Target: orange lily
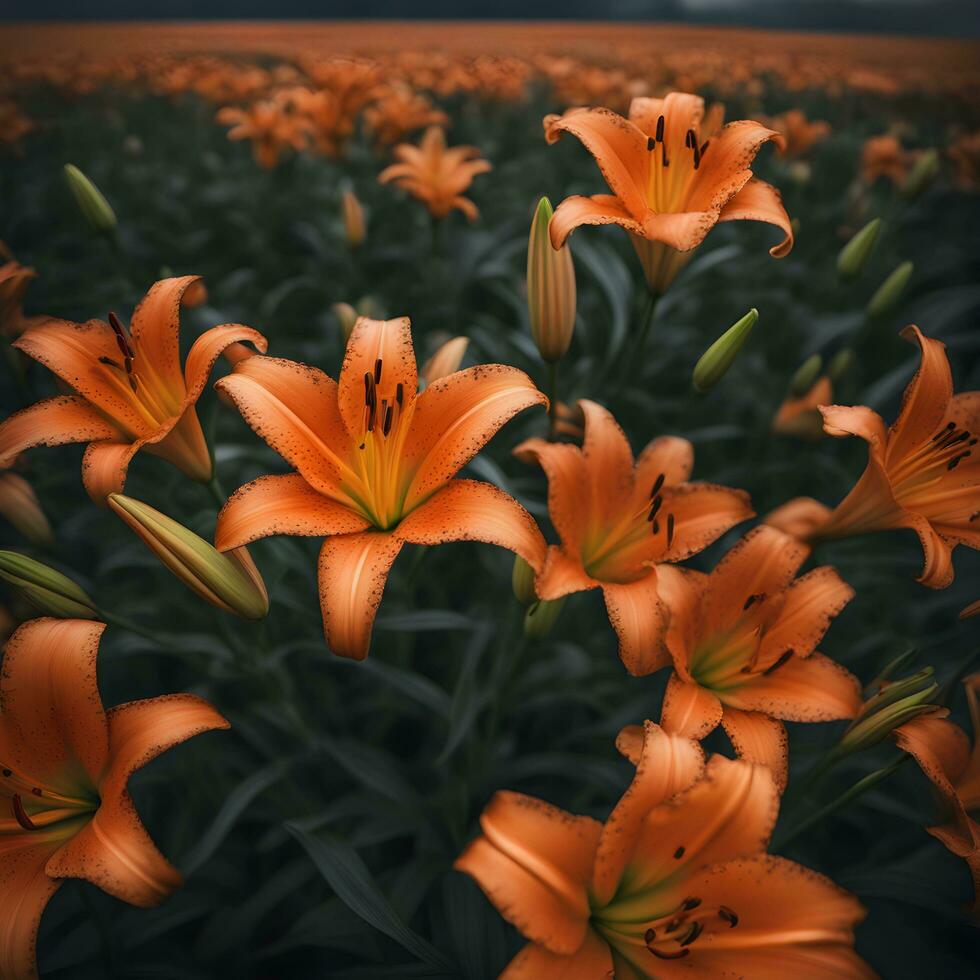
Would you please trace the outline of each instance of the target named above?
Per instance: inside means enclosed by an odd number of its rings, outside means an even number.
[[[383,184],[393,181],[413,196],[422,201],[435,218],[444,218],[455,208],[461,210],[470,221],[475,220],[479,213],[474,203],[461,195],[470,185],[476,175],[490,171],[492,167],[489,162],[479,157],[478,147],[461,145],[447,148],[444,130],[433,125],[427,129],[419,146],[403,143],[394,147],[394,154],[399,162],[384,169],[379,175],[378,181]]]
[[[663,704],[661,724],[668,731],[702,740],[721,723],[740,757],[770,766],[780,789],[784,788],[788,771],[788,737],[782,721],[823,721],[854,717],[862,703],[859,681],[851,673],[815,649],[833,619],[855,594],[832,567],[823,566],[795,579],[797,571],[810,552],[806,546],[770,526],[753,529],[732,548],[709,575],[667,567],[661,570],[660,594],[672,612],[665,640],[674,665]]]
[[[155,907],[182,883],[180,873],[159,853],[142,824],[126,787],[132,773],[166,750],[202,732],[230,727],[208,702],[186,693],[127,703],[105,711],[96,681],[96,657],[104,624],[85,620],[38,619],[21,626],[7,642],[0,682],[0,830],[0,975],[6,978],[36,977],[35,946],[40,917],[48,901],[65,878],[84,878],[119,899],[141,907]]]
[[[546,545],[533,519],[516,501],[492,485],[453,477],[511,417],[523,409],[548,402],[523,372],[503,365],[480,365],[439,378],[418,394],[418,374],[408,318],[380,321],[361,317],[352,331],[338,383],[318,369],[291,361],[258,356],[237,362],[233,374],[221,379],[216,386],[233,399],[248,423],[298,471],[285,476],[264,476],[238,489],[219,514],[215,546],[223,552],[275,533],[325,537],[319,560],[320,597],[326,640],[335,653],[359,660],[367,656],[374,618],[391,565],[405,543],[429,545],[461,540],[477,540],[510,548],[538,570]]]
[[[867,184],[872,184],[880,177],[885,177],[897,185],[903,181],[915,159],[915,154],[904,149],[899,141],[894,135],[886,134],[867,139],[862,149],[861,162],[861,178]]]
[[[513,450],[520,459],[540,464],[549,481],[549,514],[562,544],[550,546],[535,588],[540,599],[553,600],[578,591],[601,588],[611,623],[618,636],[620,657],[630,673],[642,676],[670,663],[663,641],[668,613],[658,593],[658,568],[664,563],[681,561],[704,549],[732,526],[754,515],[746,492],[709,484],[687,482],[693,467],[693,449],[686,439],[663,437],[651,441],[635,462],[625,434],[607,409],[587,399],[579,402],[585,421],[584,448],[535,438],[526,441]]]
[[[964,680],[973,731],[973,744],[961,728],[943,717],[945,712],[921,716],[901,726],[894,733],[897,745],[912,756],[937,789],[946,817],[945,823],[927,828],[928,832],[942,842],[950,851],[966,860],[974,882],[973,912],[980,915],[980,793],[980,674],[975,674]]]
[[[772,422],[772,431],[777,434],[811,440],[820,438],[823,434],[823,423],[819,407],[830,403],[833,397],[833,389],[830,377],[823,375],[817,379],[807,392],[797,398],[790,394],[785,398]]]
[[[431,126],[446,126],[449,122],[448,116],[440,110],[436,109],[428,97],[403,84],[395,83],[386,88],[375,103],[365,108],[364,117],[367,126],[379,146],[393,145],[412,132]]]
[[[299,152],[307,145],[312,123],[304,115],[291,111],[288,105],[281,100],[259,100],[246,108],[228,106],[220,109],[215,117],[217,122],[230,128],[227,135],[229,140],[251,140],[256,162],[265,169],[271,169],[275,167],[283,150],[289,148]]]
[[[780,151],[780,155],[787,158],[794,159],[802,157],[817,143],[827,138],[830,132],[830,125],[825,121],[810,121],[800,109],[792,109],[769,121],[772,128],[783,135],[785,144]]]
[[[0,266],[0,333],[8,337],[15,337],[27,329],[46,320],[46,316],[25,316],[23,310],[23,300],[30,282],[37,274],[33,268],[24,266],[17,262],[5,244],[0,241],[0,258],[5,260]]]
[[[782,135],[750,120],[732,121],[715,134],[707,132],[703,100],[697,96],[674,91],[663,99],[634,98],[626,120],[608,108],[574,109],[546,124],[546,138],[553,143],[565,131],[577,137],[594,157],[613,194],[569,197],[558,206],[550,225],[553,247],[560,248],[573,230],[581,225],[618,224],[627,230],[640,259],[651,293],[662,293],[717,222],[744,219],[764,221],[778,226],[786,237],[769,251],[775,258],[788,254],[793,244],[792,228],[778,192],[770,185],[753,177],[750,165],[761,146],[769,139],[782,146]]]
[[[924,336],[915,325],[905,328],[901,335],[920,346],[921,364],[905,393],[900,415],[888,430],[879,415],[867,407],[821,406],[826,433],[837,437],[857,435],[869,443],[869,466],[853,489],[834,511],[807,500],[810,529],[806,536],[809,541],[905,527],[918,533],[926,560],[919,581],[932,588],[945,588],[953,579],[952,549],[959,544],[980,549],[980,454],[973,453],[980,434],[980,392],[967,392],[954,396],[951,374],[944,343]],[[788,530],[783,507],[767,518],[767,523]]]
[[[853,928],[865,915],[857,900],[827,879],[793,862],[765,853],[778,811],[778,794],[768,768],[715,755],[706,765],[699,745],[647,722],[639,745],[621,744],[638,766],[631,785],[605,823],[566,812],[535,798],[504,791],[496,793],[480,818],[483,833],[467,847],[454,866],[473,877],[502,915],[530,941],[501,973],[501,980],[641,980],[733,976],[770,980],[791,975],[821,980],[874,976],[853,950]]]
[[[264,352],[266,339],[254,329],[236,324],[217,325],[196,339],[181,370],[179,352],[179,320],[181,297],[200,277],[187,276],[157,281],[134,311],[129,332],[112,313],[107,323],[95,319],[82,323],[50,319],[24,333],[13,345],[54,372],[75,393],[47,399],[16,413],[0,424],[0,466],[6,465],[23,450],[34,446],[89,442],[82,465],[83,482],[92,499],[102,504],[109,493],[122,491],[132,456],[142,449],[168,460],[193,479],[208,483],[214,473],[211,457],[194,407],[204,388],[215,361],[225,348],[237,341],[249,341]]]

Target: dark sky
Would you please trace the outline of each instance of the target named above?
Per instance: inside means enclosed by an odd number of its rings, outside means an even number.
[[[980,0],[468,0],[248,0],[5,0],[0,6],[0,20],[37,20],[220,19],[421,18],[654,20],[792,28],[980,36]]]

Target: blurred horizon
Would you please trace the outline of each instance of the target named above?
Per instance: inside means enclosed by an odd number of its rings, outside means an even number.
[[[397,20],[586,21],[662,23],[727,27],[938,36],[980,38],[980,5],[973,0],[801,0],[790,4],[777,0],[612,0],[600,5],[591,0],[495,0],[472,0],[464,6],[453,0],[420,0],[407,9],[401,0],[282,0],[274,5],[265,0],[241,0],[233,4],[223,0],[145,0],[136,11],[128,0],[89,0],[82,9],[70,0],[15,0],[0,10],[0,21],[26,23],[53,21],[190,21]]]

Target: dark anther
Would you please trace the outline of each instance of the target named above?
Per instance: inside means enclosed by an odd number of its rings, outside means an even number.
[[[679,846],[675,851],[673,857],[678,860],[682,858],[685,852],[685,846]]]
[[[660,530],[660,525],[658,520],[655,518],[652,522],[652,531],[654,535],[659,534]]]
[[[703,931],[704,927],[701,922],[694,922],[686,936],[678,942],[683,947],[689,946],[699,937]]]
[[[34,787],[31,791],[33,795],[38,796],[38,797],[42,796],[42,791],[40,788]]]
[[[684,918],[678,917],[669,921],[666,925],[666,932],[673,932],[677,930],[683,924]]]
[[[955,428],[955,423],[951,421],[942,429],[932,437],[932,441],[937,441],[942,438]]]
[[[762,598],[762,596],[758,594],[750,594],[743,605],[743,610],[748,610],[754,603]]]
[[[372,400],[372,385],[373,379],[371,373],[366,371],[364,375],[365,395],[365,405],[370,407]]]
[[[656,949],[655,947],[650,946],[648,948],[651,953],[661,959],[668,960],[680,959],[689,954],[690,950],[687,948],[683,948],[676,952],[668,952]]]
[[[382,359],[378,358],[375,362],[374,369],[374,380],[376,384],[380,383],[382,372]]]
[[[392,426],[393,414],[393,407],[389,405],[385,410],[383,422],[383,433],[386,438],[389,434]]]
[[[970,523],[980,519],[980,510],[979,510],[970,515],[969,519]]]
[[[122,365],[117,361],[107,356],[100,356],[98,359],[99,363],[104,365],[113,367],[117,369],[122,369]]]
[[[665,481],[665,473],[660,473],[657,477],[652,487],[650,494],[651,499],[655,497],[663,486]]]
[[[733,928],[739,924],[739,916],[731,909],[723,904],[719,908],[718,913],[721,918],[729,923],[730,928]]]
[[[654,150],[656,145],[656,139],[652,137],[648,137],[647,144],[647,150],[650,151]]]
[[[684,910],[690,911],[700,906],[702,902],[701,898],[691,897],[684,901],[683,906]]]
[[[776,661],[763,671],[763,675],[770,675],[782,666],[794,655],[794,651],[791,649],[784,652]]]
[[[13,814],[19,825],[25,830],[30,831],[38,829],[24,808],[21,798],[18,794],[14,794],[11,799],[12,809]]]
[[[692,130],[690,129],[686,132],[685,139],[685,147],[690,148],[695,144],[693,140],[694,135]]]
[[[701,160],[701,153],[698,145],[694,142],[693,149],[693,165],[695,170],[698,170]]]
[[[120,321],[114,312],[109,312],[108,319],[110,325],[116,337],[117,345],[124,356],[134,357],[134,352],[130,344],[125,330]]]
[[[402,406],[404,398],[404,388],[403,384],[399,382],[396,386],[395,398],[398,405],[400,408]]]
[[[647,516],[647,520],[652,522],[655,518],[663,502],[663,498],[657,495],[653,500],[650,510]]]
[[[970,450],[968,450],[952,458],[947,465],[947,470],[953,470],[964,459],[972,454]]]
[[[707,140],[700,146],[699,155],[703,158],[709,145],[710,141],[711,140]]]
[[[671,547],[672,539],[674,534],[675,518],[672,513],[667,515],[667,547]]]
[[[656,937],[656,931],[652,928],[648,928],[644,934],[644,941],[648,946],[655,941]]]
[[[660,115],[657,122],[656,133],[656,139],[658,142],[662,142],[664,137],[664,133],[665,119],[663,115]]]
[[[8,778],[12,775],[12,770],[5,768],[2,771],[2,773],[3,777]]]

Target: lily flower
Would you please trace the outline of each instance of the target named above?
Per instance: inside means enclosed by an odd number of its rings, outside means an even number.
[[[490,171],[493,165],[480,157],[478,147],[461,145],[447,148],[444,130],[437,126],[431,126],[426,131],[419,146],[403,143],[394,147],[394,155],[400,161],[382,170],[377,180],[383,184],[393,181],[413,196],[422,201],[434,218],[444,218],[455,208],[463,212],[470,221],[475,220],[479,213],[474,203],[461,195],[471,184],[475,176]]]
[[[46,316],[26,316],[23,311],[23,303],[25,295],[31,281],[37,274],[33,268],[21,265],[4,244],[0,241],[0,270],[0,334],[10,338],[17,336],[27,329],[48,319]]]
[[[47,902],[66,878],[84,878],[117,898],[141,907],[155,907],[181,885],[181,875],[157,850],[139,818],[126,786],[132,773],[168,749],[200,733],[230,726],[207,701],[185,693],[126,703],[106,711],[101,702],[96,677],[96,658],[104,624],[86,620],[36,619],[20,627],[7,642],[0,679],[0,959],[0,975],[7,978],[36,977],[35,946],[40,919]]]
[[[627,437],[608,410],[589,400],[579,401],[585,422],[584,447],[533,438],[513,450],[520,459],[540,465],[549,481],[549,515],[562,544],[550,546],[535,586],[540,599],[551,601],[576,592],[601,587],[611,623],[618,636],[620,657],[630,674],[644,675],[671,663],[663,641],[668,612],[658,593],[658,569],[664,563],[679,562],[704,549],[732,526],[754,515],[746,492],[709,484],[687,482],[693,467],[693,448],[686,439],[665,436],[651,441],[635,462]]]
[[[825,431],[832,436],[859,436],[869,444],[869,459],[865,472],[850,493],[832,512],[811,500],[802,502],[810,526],[805,539],[811,541],[907,527],[917,533],[926,559],[919,581],[932,588],[946,588],[954,578],[952,552],[957,544],[980,549],[980,454],[974,450],[980,436],[980,392],[966,392],[954,396],[950,369],[944,343],[924,336],[915,325],[903,329],[902,336],[920,346],[920,368],[906,389],[900,414],[888,430],[879,414],[866,407],[821,406]],[[798,530],[801,502],[791,502],[767,518],[767,523],[788,531],[787,508],[791,508],[792,523]]]
[[[775,434],[809,440],[816,440],[823,436],[823,422],[819,407],[830,403],[833,396],[833,388],[831,380],[827,375],[821,375],[806,392],[798,396],[791,393],[786,396],[773,419],[771,429]]]
[[[450,541],[477,540],[509,548],[539,570],[545,549],[544,538],[531,517],[514,499],[490,484],[453,477],[508,420],[523,409],[548,401],[523,372],[503,365],[480,365],[442,377],[418,393],[418,374],[408,318],[380,321],[360,317],[353,329],[337,383],[315,368],[287,360],[258,356],[243,360],[216,386],[233,400],[251,427],[297,471],[287,475],[260,477],[235,492],[217,517],[216,548],[226,552],[275,533],[325,537],[319,556],[319,588],[326,640],[334,653],[359,660],[367,656],[374,618],[391,565],[405,543],[432,545]]]
[[[251,140],[255,160],[263,168],[269,170],[275,167],[283,150],[288,148],[297,151],[304,149],[309,141],[312,126],[307,116],[293,111],[282,99],[258,100],[246,108],[227,106],[220,109],[215,118],[219,124],[230,127],[227,136],[231,141]]]
[[[708,575],[690,570],[662,568],[660,594],[672,612],[665,640],[674,665],[664,699],[661,722],[666,731],[701,740],[721,724],[741,757],[770,766],[781,790],[785,785],[788,769],[788,739],[783,720],[816,722],[854,717],[862,705],[859,681],[847,670],[815,649],[832,621],[855,594],[832,567],[823,566],[797,579],[795,574],[810,552],[806,546],[771,527],[759,526],[742,538]]]
[[[965,859],[970,870],[974,886],[973,914],[980,914],[980,674],[975,674],[964,680],[973,731],[972,747],[967,735],[958,725],[945,719],[946,710],[918,717],[899,727],[895,732],[896,744],[914,758],[926,776],[932,781],[939,795],[945,819],[942,824],[928,827],[928,831],[953,853]]]
[[[37,545],[50,546],[54,541],[53,531],[32,486],[24,477],[7,469],[0,468],[0,514],[4,517],[26,537]]]
[[[122,491],[131,459],[141,448],[167,460],[193,479],[208,483],[213,473],[212,461],[195,408],[216,359],[231,343],[247,340],[264,352],[266,339],[252,328],[236,324],[217,325],[196,339],[181,370],[179,344],[179,319],[182,294],[199,276],[164,279],[154,284],[134,311],[129,331],[112,312],[107,323],[96,319],[81,323],[50,319],[24,333],[13,345],[57,375],[75,393],[47,399],[14,414],[0,424],[0,466],[5,466],[23,450],[36,446],[89,442],[82,462],[82,479],[91,498],[101,504],[109,493]]]
[[[647,722],[634,758],[637,766],[633,782],[605,823],[569,813],[533,797],[506,791],[496,793],[480,818],[482,833],[456,861],[455,868],[473,877],[500,913],[530,941],[501,973],[501,980],[597,980],[608,977],[642,980],[725,976],[760,977],[804,976],[811,980],[873,977],[872,973],[854,951],[853,928],[865,915],[857,900],[822,876],[794,862],[765,853],[778,812],[778,794],[768,768],[716,755],[705,765],[700,746]]]
[[[830,125],[825,121],[811,121],[801,109],[791,109],[769,121],[772,128],[783,135],[785,144],[780,151],[780,155],[789,159],[797,159],[806,155],[813,146],[827,138],[830,133]]]
[[[581,225],[618,224],[628,231],[641,262],[650,292],[661,295],[717,222],[744,219],[763,221],[778,226],[786,237],[769,251],[775,258],[788,254],[793,245],[793,231],[777,190],[753,176],[750,165],[761,146],[770,139],[782,147],[783,136],[752,120],[733,121],[714,133],[706,131],[704,101],[698,96],[674,91],[663,99],[633,98],[627,120],[607,108],[575,109],[546,123],[546,138],[553,143],[565,131],[577,137],[594,157],[613,194],[568,197],[556,210],[550,226],[553,247],[560,248],[573,230]]]

